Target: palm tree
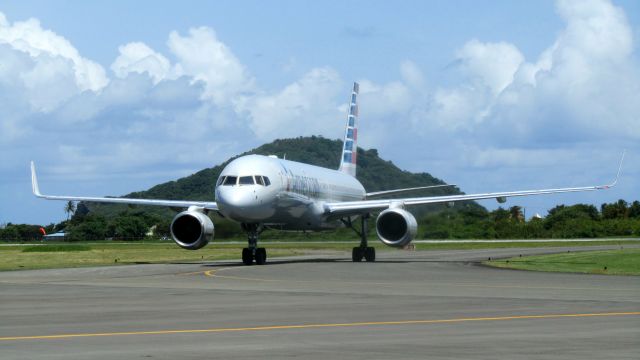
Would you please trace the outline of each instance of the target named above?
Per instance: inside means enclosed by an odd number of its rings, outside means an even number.
[[[511,219],[517,222],[522,222],[524,221],[524,217],[522,209],[520,206],[513,206],[509,209],[510,217]]]
[[[72,201],[68,201],[65,206],[64,209],[64,210],[67,214],[68,218],[67,217],[67,221],[69,221],[71,215],[75,213],[76,209],[76,204]]]

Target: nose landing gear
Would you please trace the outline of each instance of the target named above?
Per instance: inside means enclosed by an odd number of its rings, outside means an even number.
[[[250,224],[243,223],[241,226],[243,230],[247,233],[248,237],[248,247],[242,249],[242,258],[243,264],[248,265],[252,265],[254,260],[257,265],[264,265],[266,262],[267,256],[265,248],[258,248],[257,246],[259,234],[264,231],[264,227],[259,224]]]

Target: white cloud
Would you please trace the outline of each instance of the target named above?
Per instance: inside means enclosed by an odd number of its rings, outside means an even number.
[[[231,89],[220,83],[211,87],[210,78],[198,78],[194,75],[181,76],[181,62],[172,65],[166,57],[143,43],[129,43],[120,47],[119,55],[111,66],[116,77],[109,79],[100,66],[81,56],[69,41],[49,30],[43,29],[36,19],[11,24],[0,13],[0,118],[0,150],[4,156],[0,168],[5,179],[33,158],[42,163],[56,164],[55,172],[59,179],[77,178],[79,171],[85,179],[110,179],[125,173],[149,174],[156,177],[172,177],[185,175],[194,169],[211,164],[212,159],[220,159],[244,150],[237,138],[249,132],[244,121],[240,121],[233,108],[217,105],[203,96],[208,91],[219,92],[231,99],[237,92],[238,86]],[[194,59],[186,53],[180,53],[178,59],[191,67]],[[202,40],[197,34],[207,33],[206,29],[194,32],[196,38]],[[210,71],[225,71],[230,68],[222,66]],[[205,42],[199,44],[205,48],[210,45]]]
[[[409,84],[412,88],[422,89],[425,85],[424,76],[422,72],[418,66],[414,62],[409,60],[404,60],[400,65],[400,71],[402,79],[405,83]]]
[[[203,81],[207,86],[203,97],[212,99],[217,105],[222,106],[233,104],[237,97],[245,93],[254,91],[255,87],[253,79],[243,65],[232,52],[229,47],[218,39],[213,29],[205,27],[191,28],[187,36],[182,36],[177,32],[171,32],[167,43],[173,54],[177,57],[181,71],[186,75],[193,77],[197,81]]]
[[[618,136],[640,138],[640,122],[637,114],[640,113],[640,79],[637,62],[632,55],[632,33],[623,11],[607,1],[558,1],[558,11],[567,24],[554,42],[533,62],[526,61],[515,45],[507,43],[485,43],[475,40],[466,43],[456,54],[467,81],[453,87],[434,89],[432,103],[426,115],[445,129],[452,131],[465,130],[484,134],[491,142],[497,136],[508,139],[509,146],[518,141],[528,143],[535,141],[542,147],[551,142],[571,143],[606,133]]]
[[[336,71],[330,68],[315,68],[308,72],[300,79],[286,87],[276,94],[262,94],[257,96],[245,105],[250,117],[251,128],[260,139],[271,139],[279,137],[319,134],[337,138],[336,128],[340,128],[346,120],[346,112],[339,111],[339,104],[345,102],[348,98],[338,101],[335,96],[341,92],[343,83]]]
[[[134,72],[139,73],[146,73],[157,83],[165,79],[176,79],[180,74],[180,69],[172,66],[167,58],[161,54],[156,52],[145,44],[140,42],[133,42],[119,47],[119,55],[111,66],[112,71],[120,78],[124,78],[130,73]]]
[[[483,86],[487,86],[494,95],[503,91],[507,86],[513,82],[514,75],[524,60],[523,56],[517,48],[513,45],[505,42],[493,43],[483,43],[477,40],[471,40],[462,47],[457,53],[457,57],[461,63],[463,68],[471,79],[480,81]]]
[[[368,80],[364,79],[360,81],[360,100],[363,116],[370,118],[378,118],[386,116],[402,114],[406,113],[413,105],[413,98],[411,89],[404,83],[399,81],[395,81],[380,85]]]
[[[453,89],[438,89],[434,92],[431,105],[426,111],[424,115],[430,121],[421,123],[415,122],[413,123],[419,126],[428,126],[430,131],[435,123],[440,128],[444,130],[454,131],[461,130],[471,130],[483,121],[487,113],[486,107],[492,103],[492,99],[488,92],[483,88],[477,88],[470,86],[461,86]]]
[[[584,56],[585,60],[592,61],[618,62],[627,60],[632,51],[632,32],[623,10],[613,5],[610,1],[596,0],[559,0],[556,5],[559,13],[567,23],[567,27],[558,40],[559,57],[569,61],[573,57]]]
[[[28,53],[33,58],[36,60],[44,56],[64,58],[71,61],[76,83],[80,91],[88,90],[97,91],[108,84],[108,79],[103,68],[98,64],[80,56],[77,50],[69,41],[53,32],[49,30],[44,30],[37,19],[31,19],[21,22],[14,22],[12,26],[7,20],[4,14],[0,14],[0,44],[4,43],[9,45],[14,49]]]

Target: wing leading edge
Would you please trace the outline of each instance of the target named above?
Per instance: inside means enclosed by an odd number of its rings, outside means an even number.
[[[416,187],[390,190],[366,193],[366,197],[367,199],[375,197],[384,196],[408,192],[413,192],[422,190],[438,188],[445,187],[450,187],[457,186],[454,184],[442,184],[440,185],[436,185]]]
[[[218,209],[216,202],[211,202],[172,200],[146,199],[122,198],[98,197],[61,196],[55,195],[43,195],[40,191],[34,163],[32,160],[31,165],[31,177],[33,194],[37,197],[49,200],[57,200],[80,201],[92,202],[113,203],[137,205],[165,206],[168,207],[182,207],[186,208],[194,206],[209,210],[217,211]]]
[[[398,199],[365,200],[359,201],[340,202],[324,203],[325,214],[330,215],[340,215],[359,214],[391,207],[400,207],[418,205],[455,202],[472,200],[495,199],[502,203],[506,198],[511,197],[527,196],[548,194],[593,191],[608,189],[614,187],[617,183],[621,170],[624,157],[623,153],[615,180],[611,184],[581,187],[575,187],[548,189],[505,192],[437,196],[433,197],[418,197]]]

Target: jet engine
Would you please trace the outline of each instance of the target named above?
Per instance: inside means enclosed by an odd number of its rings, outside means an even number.
[[[396,247],[402,247],[410,243],[414,238],[417,232],[417,223],[415,217],[407,211],[401,208],[389,208],[380,213],[376,221],[376,230],[380,241],[389,246]]]
[[[214,233],[214,225],[210,218],[203,212],[191,209],[182,212],[175,216],[170,227],[171,234],[176,244],[181,247],[188,250],[197,250],[207,245],[209,241],[213,239]]]

